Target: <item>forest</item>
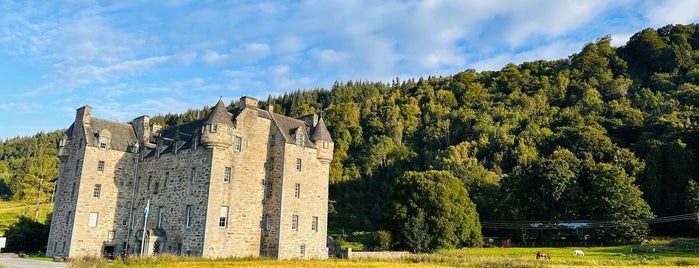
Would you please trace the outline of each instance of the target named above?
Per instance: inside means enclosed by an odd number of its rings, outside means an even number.
[[[480,245],[485,237],[503,237],[518,240],[554,241],[558,240],[624,243],[641,239],[649,235],[696,236],[699,232],[696,214],[699,210],[699,110],[699,24],[647,28],[635,34],[621,47],[611,47],[611,36],[605,36],[587,44],[577,53],[563,59],[509,64],[498,71],[466,70],[447,77],[397,78],[389,82],[352,81],[335,83],[330,89],[307,89],[269,97],[260,106],[273,105],[276,112],[292,116],[319,113],[324,118],[335,143],[334,159],[331,163],[329,228],[331,233],[366,231],[392,235],[391,247],[418,251]],[[0,193],[6,198],[36,203],[49,201],[53,180],[57,175],[56,141],[61,131],[14,139],[0,143]],[[554,225],[558,223],[589,223],[584,233],[547,229],[537,232],[526,231],[522,224],[533,222]],[[180,114],[156,115],[151,120],[164,125],[173,125],[193,120],[210,110],[205,107]],[[653,222],[653,218],[676,219]]]

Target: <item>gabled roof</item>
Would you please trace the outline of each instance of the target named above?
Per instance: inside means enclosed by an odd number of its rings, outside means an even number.
[[[88,124],[85,129],[87,144],[93,146],[98,146],[99,133],[106,129],[112,134],[109,143],[111,149],[122,151],[127,151],[130,145],[137,144],[138,142],[132,125],[99,118],[91,117],[89,126]]]
[[[300,127],[305,130],[308,128],[306,125],[305,121],[273,113],[269,113],[274,121],[273,125],[276,125],[279,129],[287,143],[295,143],[295,137],[292,136]],[[308,135],[304,135],[304,146],[309,147],[315,148],[315,145],[313,143],[309,142]]]
[[[323,118],[321,117],[313,132],[311,136],[311,140],[313,141],[317,141],[319,140],[332,142],[332,139],[330,134],[326,126],[325,125]]]

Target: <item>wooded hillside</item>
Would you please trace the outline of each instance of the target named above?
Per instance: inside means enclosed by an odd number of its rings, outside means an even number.
[[[646,29],[633,35],[624,47],[611,47],[609,35],[585,45],[580,52],[565,59],[510,64],[497,71],[479,72],[468,70],[446,77],[432,77],[381,82],[337,82],[329,89],[301,90],[261,101],[261,105],[274,105],[274,112],[295,116],[321,112],[335,141],[335,155],[331,165],[330,197],[333,207],[329,225],[331,230],[391,230],[396,237],[394,204],[398,195],[393,189],[408,172],[445,171],[462,182],[482,221],[558,221],[591,220],[617,222],[612,228],[602,228],[595,233],[600,239],[620,241],[646,235],[648,225],[640,219],[699,212],[699,176],[697,151],[699,142],[699,25],[668,25],[659,29]],[[60,134],[54,132],[29,138],[8,140],[0,144],[0,185],[0,192],[16,199],[41,199],[57,174],[54,144]],[[697,222],[683,221],[670,226],[654,225],[654,232],[665,234],[697,234]],[[196,109],[181,115],[155,116],[153,121],[171,125],[195,119]]]

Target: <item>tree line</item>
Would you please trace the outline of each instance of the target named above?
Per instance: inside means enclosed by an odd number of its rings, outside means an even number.
[[[697,152],[699,139],[699,26],[692,24],[643,29],[621,47],[611,47],[611,37],[605,36],[585,45],[580,52],[559,60],[509,64],[498,71],[466,70],[450,76],[376,82],[362,81],[337,82],[329,89],[298,90],[279,96],[270,96],[259,104],[275,106],[273,111],[291,116],[321,113],[335,142],[335,157],[331,163],[329,229],[334,232],[357,230],[386,230],[391,233],[394,247],[420,251],[481,244],[483,236],[527,237],[516,230],[481,230],[480,221],[594,221],[617,222],[613,227],[590,230],[585,237],[572,235],[565,238],[620,243],[642,238],[650,233],[666,235],[697,235],[697,222],[649,225],[643,219],[699,212],[699,176]],[[32,191],[16,186],[15,178],[37,180],[31,175],[16,175],[20,160],[11,165],[5,152],[14,139],[0,144],[0,177],[10,189],[1,192],[18,199],[31,198]],[[151,121],[172,125],[194,120],[208,111],[207,107],[185,113],[154,116]],[[31,159],[39,147],[29,143],[15,158]],[[537,239],[558,239],[554,233]],[[229,110],[238,104],[232,101]]]

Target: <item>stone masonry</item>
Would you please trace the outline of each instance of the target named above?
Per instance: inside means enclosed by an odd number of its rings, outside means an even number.
[[[316,115],[296,119],[274,113],[272,109],[259,109],[255,98],[242,97],[239,106],[229,113],[220,99],[208,117],[165,129],[150,124],[148,115],[136,118],[129,124],[91,117],[91,108],[87,105],[77,110],[75,121],[59,140],[59,156],[61,163],[54,208],[46,255],[68,257],[138,254],[149,255],[166,253],[214,258],[254,256],[282,259],[327,258],[327,223],[329,168],[334,145],[323,120]]]

